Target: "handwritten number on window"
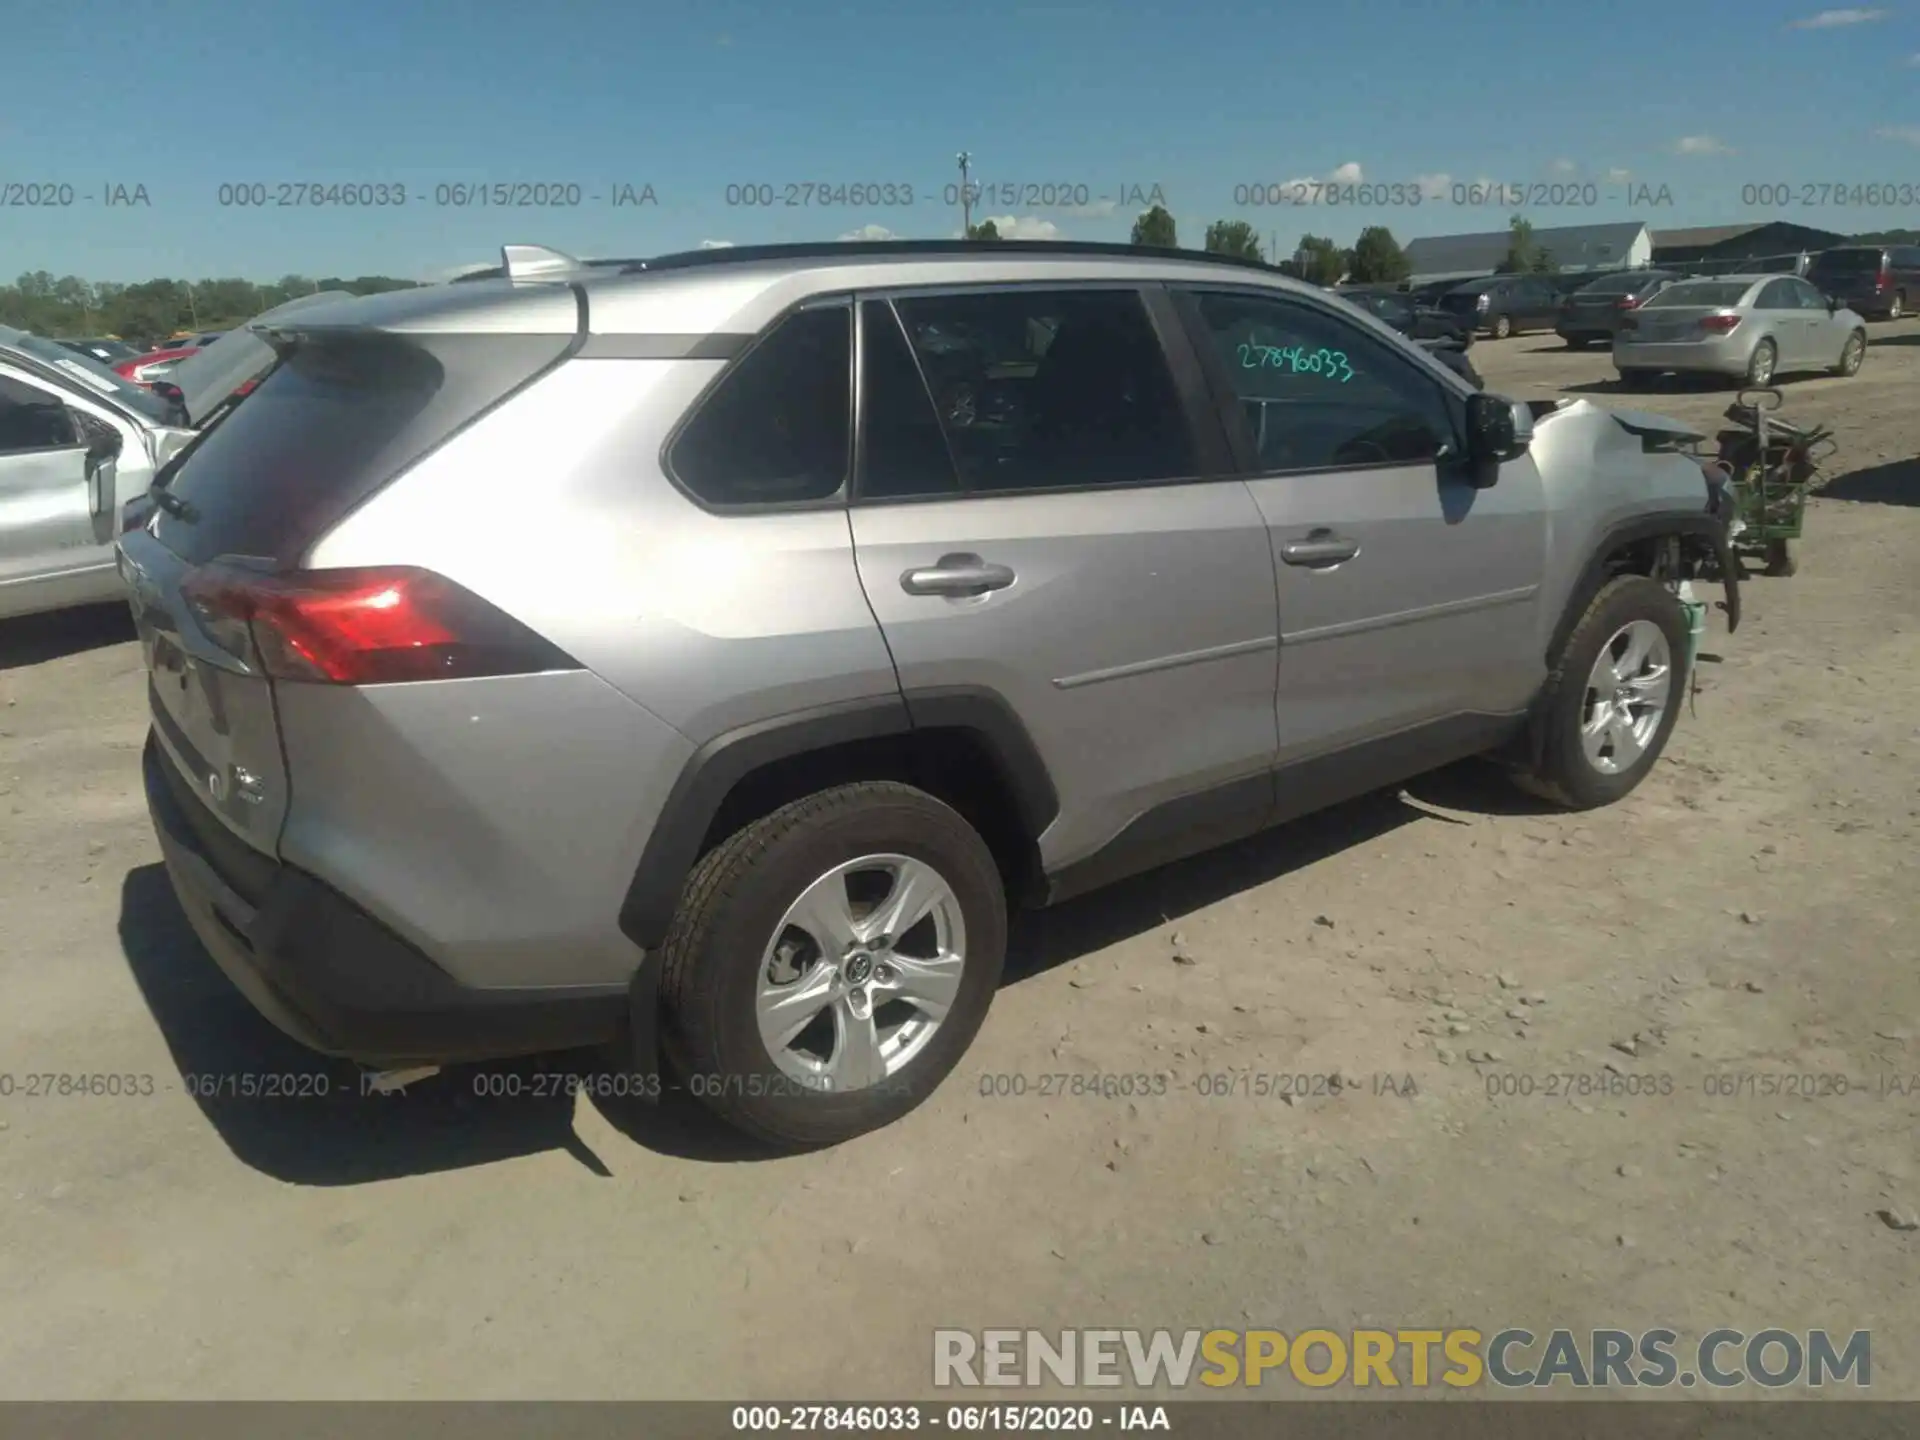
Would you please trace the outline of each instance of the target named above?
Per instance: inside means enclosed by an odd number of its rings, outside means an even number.
[[[1345,352],[1322,348],[1309,350],[1303,347],[1280,347],[1243,343],[1236,349],[1242,368],[1255,370],[1265,368],[1281,369],[1291,373],[1312,373],[1342,384],[1350,382],[1356,375]]]

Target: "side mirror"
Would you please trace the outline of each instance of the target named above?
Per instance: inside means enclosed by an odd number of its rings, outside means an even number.
[[[1467,398],[1468,457],[1476,477],[1475,483],[1484,487],[1496,482],[1500,465],[1526,454],[1531,441],[1534,423],[1531,410],[1524,404],[1482,391]]]
[[[1837,296],[1830,295],[1826,297],[1826,307],[1830,314],[1836,313],[1840,307],[1840,302]]]

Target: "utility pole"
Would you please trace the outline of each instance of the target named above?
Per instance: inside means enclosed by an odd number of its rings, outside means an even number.
[[[971,238],[971,226],[970,153],[963,151],[956,156],[961,177],[960,196],[963,212],[963,238]]]

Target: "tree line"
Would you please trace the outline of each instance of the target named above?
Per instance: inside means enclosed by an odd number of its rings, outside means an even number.
[[[96,282],[39,271],[21,275],[14,284],[0,287],[0,323],[58,339],[114,336],[136,345],[155,344],[181,332],[208,332],[229,329],[296,297],[333,289],[364,295],[413,287],[419,282],[383,276],[313,278],[290,274],[269,285],[233,278],[193,282],[171,279],[154,279],[132,284]]]

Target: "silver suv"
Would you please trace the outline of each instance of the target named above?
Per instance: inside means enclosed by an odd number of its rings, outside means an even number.
[[[314,1048],[389,1070],[613,1042],[634,1080],[674,1074],[729,1121],[785,1147],[827,1144],[890,1122],[929,1094],[975,1038],[1001,976],[1010,904],[1048,904],[1464,756],[1492,752],[1567,805],[1597,806],[1629,793],[1661,752],[1690,679],[1683,577],[1733,573],[1716,494],[1683,426],[1576,404],[1527,408],[1479,392],[1372,317],[1261,265],[1113,245],[924,242],[727,249],[615,266],[509,246],[500,277],[317,307],[264,329],[279,365],[155,482],[152,517],[119,545],[152,680],[146,790],[178,896],[210,953],[264,1014]]]

